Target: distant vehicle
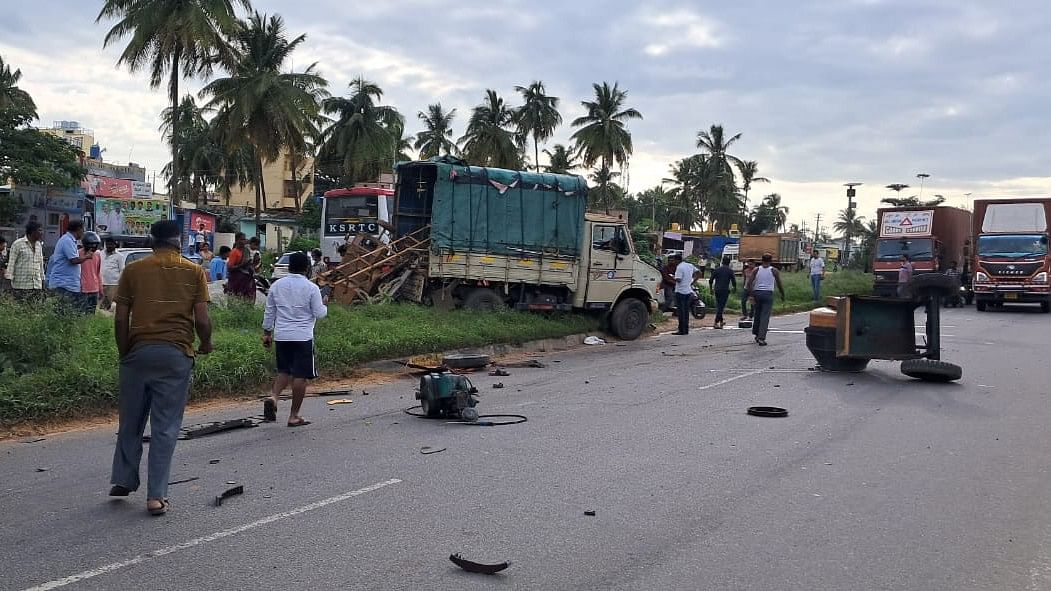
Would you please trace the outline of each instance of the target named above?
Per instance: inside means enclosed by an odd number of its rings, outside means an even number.
[[[753,259],[757,261],[761,260],[765,253],[773,256],[772,265],[780,269],[788,269],[796,267],[799,259],[800,245],[800,238],[794,234],[772,234],[746,235],[740,236],[738,258],[745,260]]]
[[[385,234],[384,225],[389,224],[393,207],[393,190],[376,187],[353,187],[348,189],[336,189],[325,192],[322,199],[322,222],[320,230],[321,248],[324,257],[328,257],[330,261],[339,261],[341,257],[338,252],[338,248],[357,235],[367,235],[379,238]]]
[[[675,255],[681,256],[685,256],[684,254],[684,250],[680,249],[666,249],[661,252],[662,257],[666,258]]]
[[[115,256],[120,257],[119,262],[119,268],[122,274],[127,265],[147,257],[153,254],[153,250],[149,248],[119,248],[115,250]],[[200,265],[202,260],[199,255],[189,255],[183,254],[182,257],[195,264]]]
[[[736,273],[741,273],[743,270],[743,262],[740,258],[740,243],[728,243],[723,248],[721,257],[730,259],[730,268]]]
[[[296,251],[284,253],[274,265],[272,274],[271,275],[271,283],[290,274],[289,269],[289,262],[290,256]],[[305,254],[309,257],[309,253],[305,251],[301,251]]]
[[[1051,215],[1051,197],[996,200],[976,200],[974,204],[973,233],[975,240],[974,272],[972,284],[977,311],[983,311],[989,306],[1020,303],[1038,303],[1043,313],[1051,312],[1051,255],[1049,251],[1049,219]]]
[[[913,267],[914,275],[944,272],[952,261],[957,261],[964,276],[969,272],[969,265],[965,255],[971,227],[971,211],[947,206],[932,207],[911,207],[882,208],[877,211],[879,233],[873,258],[874,280],[874,294],[878,296],[892,296],[896,294],[901,255],[908,255]]]

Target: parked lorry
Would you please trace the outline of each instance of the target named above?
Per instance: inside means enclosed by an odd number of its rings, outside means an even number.
[[[913,267],[914,275],[943,272],[955,261],[964,277],[970,272],[967,254],[971,223],[971,211],[946,206],[928,207],[907,207],[882,208],[877,211],[879,233],[873,255],[874,285],[874,295],[890,297],[897,293],[899,272],[902,255],[908,255]]]
[[[638,257],[625,219],[586,212],[588,193],[585,180],[578,176],[533,173],[469,166],[451,157],[398,164],[393,222],[398,237],[423,233],[430,235],[427,261],[422,264],[424,300],[475,309],[512,308],[526,310],[573,310],[598,311],[608,315],[609,326],[619,338],[637,339],[649,323],[661,277],[660,271]]]
[[[791,269],[797,266],[800,254],[800,238],[795,234],[782,234],[771,233],[755,235],[741,235],[739,243],[739,250],[736,255],[740,261],[754,260],[758,261],[767,253],[771,254],[773,258],[772,265],[778,268]]]
[[[1048,247],[1049,239],[1048,220],[1051,216],[1051,198],[1019,198],[999,200],[976,200],[974,204],[973,231],[975,243],[973,290],[977,310],[984,311],[990,306],[1019,303],[1038,303],[1043,313],[1051,312],[1051,290],[1048,285],[1051,272],[1051,258]]]

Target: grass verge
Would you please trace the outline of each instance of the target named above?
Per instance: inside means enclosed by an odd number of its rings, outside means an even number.
[[[775,297],[774,313],[785,313],[809,310],[814,307],[809,274],[805,272],[782,272],[781,275],[786,297],[783,302],[779,296]],[[845,270],[827,274],[822,284],[822,305],[826,297],[848,295],[870,295],[872,291],[873,278],[871,274],[854,271]],[[703,280],[703,295],[706,306],[713,310],[715,306],[714,296],[707,288],[707,280]],[[727,304],[728,310],[740,313],[740,290],[736,294],[732,294]],[[740,289],[741,278],[738,276],[738,285]]]
[[[48,303],[26,304],[0,299],[0,428],[27,421],[71,419],[114,409],[116,404],[118,358],[113,338],[112,319],[104,316],[76,317],[59,313]],[[597,330],[598,318],[584,315],[545,316],[515,312],[485,314],[463,311],[445,312],[413,305],[394,304],[349,308],[332,304],[327,318],[319,322],[316,331],[317,364],[326,377],[342,377],[367,361],[498,343],[517,343]],[[262,310],[249,306],[233,304],[226,308],[212,307],[214,354],[198,357],[190,399],[255,392],[273,376],[273,353],[260,346]]]

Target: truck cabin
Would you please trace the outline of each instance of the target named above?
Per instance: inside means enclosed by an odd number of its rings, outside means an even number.
[[[926,270],[936,270],[944,266],[944,261],[939,260],[942,256],[942,248],[933,238],[919,238],[915,239],[898,238],[894,239],[878,239],[874,261],[881,267],[886,269],[888,264],[897,265],[902,255],[907,255],[912,263],[922,268],[932,267]],[[929,265],[933,260],[935,265]]]
[[[977,240],[977,251],[980,258],[1020,260],[1043,259],[1048,253],[1048,236],[1043,234],[1000,234],[979,236]]]

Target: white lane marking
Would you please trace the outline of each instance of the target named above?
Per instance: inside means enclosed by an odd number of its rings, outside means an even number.
[[[28,588],[24,591],[44,591],[65,586],[110,572],[126,568],[146,561],[227,537],[305,513],[395,484],[403,482],[399,479],[392,479],[351,491],[284,512],[271,515],[250,523],[189,540],[185,542],[136,556],[126,560],[113,563]]]
[[[761,373],[765,370],[760,369],[748,372],[706,385],[698,388],[700,390],[704,390],[719,386],[740,379]]]

